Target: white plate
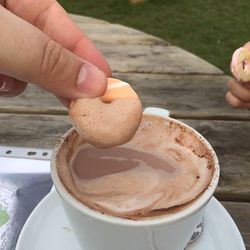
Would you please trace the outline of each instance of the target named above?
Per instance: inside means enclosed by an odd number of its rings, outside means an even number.
[[[89,250],[80,247],[73,233],[64,211],[62,207],[58,196],[56,192],[52,191],[43,199],[33,212],[24,226],[19,238],[16,250]],[[204,216],[204,229],[200,238],[186,249],[189,250],[246,250],[241,236],[233,220],[221,204],[214,198],[212,198]]]

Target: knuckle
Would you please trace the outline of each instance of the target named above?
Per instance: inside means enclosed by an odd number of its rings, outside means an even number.
[[[244,87],[240,90],[242,91],[239,91],[239,97],[242,101],[246,102],[250,101],[250,91]]]
[[[242,106],[242,102],[238,99],[236,99],[232,101],[231,104],[233,107],[237,108],[241,108]]]
[[[227,84],[227,87],[229,90],[232,89],[233,86],[235,82],[233,79],[230,79]]]
[[[58,43],[52,40],[50,40],[46,45],[44,48],[43,59],[42,57],[41,73],[48,77],[48,78],[56,76],[65,66],[67,63],[66,58],[62,55],[64,55],[64,51],[65,49]]]
[[[242,103],[239,99],[234,96],[233,96],[231,92],[228,92],[225,97],[226,101],[233,107],[236,108],[240,108],[242,105]]]

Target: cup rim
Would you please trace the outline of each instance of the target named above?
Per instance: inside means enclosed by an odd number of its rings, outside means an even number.
[[[204,192],[197,197],[187,208],[176,213],[158,217],[150,219],[136,220],[117,217],[99,212],[94,210],[83,204],[72,195],[70,193],[64,186],[61,181],[58,174],[56,166],[56,160],[58,152],[64,142],[68,136],[72,134],[76,129],[72,128],[65,133],[55,147],[52,154],[51,163],[51,174],[53,182],[57,192],[64,202],[68,203],[71,207],[75,209],[79,212],[94,219],[111,224],[127,226],[131,226],[135,227],[167,224],[171,224],[178,221],[190,216],[199,210],[207,204],[212,197],[217,186],[219,179],[220,173],[219,162],[216,154],[214,150],[208,141],[197,131],[188,125],[180,121],[173,118],[168,117],[164,117],[161,115],[144,113],[144,115],[149,116],[155,115],[167,120],[174,122],[192,131],[202,142],[208,149],[211,153],[214,165],[214,171],[211,182]]]

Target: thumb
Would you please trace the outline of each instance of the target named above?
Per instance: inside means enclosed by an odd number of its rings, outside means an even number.
[[[95,66],[74,54],[60,45],[38,29],[0,6],[0,30],[2,34],[0,36],[0,73],[20,80],[26,82],[31,82],[59,96],[70,99],[88,96],[96,96],[100,95],[105,91],[107,83],[107,79],[105,74]]]
[[[55,95],[66,98],[71,99],[88,96],[92,97],[100,95],[106,90],[107,80],[105,74],[95,66],[84,60],[78,57],[71,52],[64,48],[59,44],[52,40],[49,40],[42,48],[42,56],[37,59],[40,63],[38,65],[37,71],[34,71],[30,80],[45,89],[54,93]]]

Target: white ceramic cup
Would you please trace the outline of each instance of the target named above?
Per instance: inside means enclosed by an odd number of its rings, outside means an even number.
[[[68,136],[72,133],[73,129],[69,130],[63,137],[60,142],[55,148],[52,158],[51,165],[52,178],[57,191],[61,198],[62,203],[75,234],[84,250],[183,250],[188,242],[195,228],[201,220],[207,205],[213,194],[218,183],[219,177],[219,166],[217,157],[210,144],[196,131],[190,127],[178,121],[168,117],[169,113],[167,110],[156,108],[148,108],[144,110],[144,115],[150,114],[159,116],[167,120],[171,120],[180,124],[188,130],[192,130],[200,139],[207,148],[211,151],[213,159],[213,163],[215,171],[209,186],[192,204],[183,210],[173,214],[147,220],[141,220],[135,221],[111,216],[92,210],[80,202],[67,191],[60,180],[57,172],[56,159],[62,145]]]

